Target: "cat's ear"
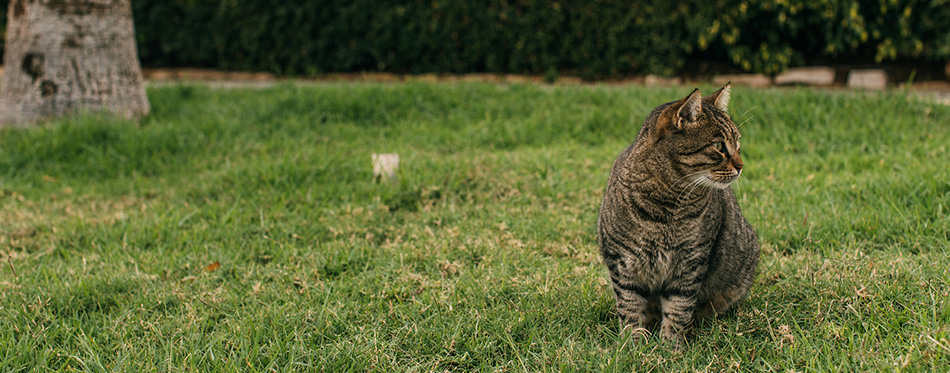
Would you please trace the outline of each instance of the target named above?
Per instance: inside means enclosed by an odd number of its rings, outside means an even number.
[[[702,112],[702,97],[699,89],[695,89],[691,94],[681,100],[674,102],[662,112],[657,124],[658,134],[660,138],[671,132],[681,131],[691,124],[697,122]]]
[[[731,96],[731,81],[723,87],[719,90],[703,98],[703,103],[705,104],[714,106],[727,113],[729,103]]]
[[[687,124],[692,123],[697,121],[702,111],[701,93],[697,87],[690,95],[673,105],[675,111],[673,117],[672,125],[675,130],[681,130],[685,128]]]

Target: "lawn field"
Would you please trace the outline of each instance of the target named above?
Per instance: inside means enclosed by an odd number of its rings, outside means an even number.
[[[137,124],[92,114],[61,120],[37,128],[0,130],[0,371],[516,371],[949,371],[950,359],[950,107],[914,99],[905,92],[871,93],[733,89],[731,113],[743,132],[744,175],[734,187],[745,215],[758,232],[763,255],[751,295],[731,313],[694,325],[683,351],[670,351],[654,337],[636,345],[620,337],[612,290],[596,249],[596,219],[610,164],[631,141],[651,108],[686,96],[693,88],[422,83],[393,84],[329,83],[300,86],[287,84],[265,89],[213,89],[201,86],[156,86],[148,89],[153,112]],[[373,183],[371,153],[399,153],[401,160],[397,183]],[[707,94],[719,87],[700,86]]]

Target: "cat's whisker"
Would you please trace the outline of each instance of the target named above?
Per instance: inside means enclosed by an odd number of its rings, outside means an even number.
[[[694,189],[706,179],[701,177],[695,179],[681,192],[676,201],[676,208],[679,208],[682,202],[684,197],[688,200],[688,196],[692,191]],[[685,192],[685,197],[684,195]]]
[[[706,181],[703,186],[704,189],[703,190],[704,193],[708,193],[711,189],[715,187],[715,182],[714,182],[711,180],[706,180]]]
[[[704,178],[699,177],[694,179],[689,183],[684,186],[682,191],[680,191],[677,197],[676,202],[676,206],[679,207],[684,194],[692,185]],[[681,180],[701,174],[705,173],[707,171],[698,171],[686,175],[680,178],[669,187],[669,191],[676,193],[676,187]],[[688,193],[686,195],[688,198]]]
[[[678,195],[676,200],[677,204],[676,206],[679,207],[680,200],[681,200],[689,188],[689,187],[698,182],[699,179],[694,179],[693,181],[688,184],[684,188]]]
[[[741,114],[739,117],[740,120],[747,114],[752,111],[752,110],[757,108],[757,106],[753,106]]]
[[[736,128],[741,128],[742,125],[754,118],[755,118],[755,115],[753,115],[748,118],[744,120],[736,126],[738,127]]]
[[[737,175],[735,181],[738,182],[744,182],[744,179],[742,178],[743,172],[740,170]]]
[[[697,188],[702,186],[712,181],[707,178],[701,177],[696,179],[693,183],[689,184],[693,186],[691,187],[685,196],[685,200],[689,200],[689,195]],[[680,197],[677,200],[677,208],[683,202]]]
[[[680,178],[673,183],[673,186],[675,186],[681,181],[684,179],[706,172],[707,171],[698,171],[686,175]]]

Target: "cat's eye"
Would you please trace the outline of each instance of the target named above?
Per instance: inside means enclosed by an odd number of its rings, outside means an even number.
[[[725,153],[726,147],[725,149],[725,144],[722,142],[715,142],[713,145],[714,148],[720,152]]]

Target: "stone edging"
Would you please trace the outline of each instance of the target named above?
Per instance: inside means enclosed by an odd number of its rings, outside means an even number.
[[[155,68],[143,68],[143,76],[149,83],[158,84],[185,81],[205,82],[226,87],[255,86],[265,86],[287,80],[304,83],[309,82],[482,82],[524,84],[528,83],[541,84],[546,83],[545,77],[538,75],[488,74],[484,73],[468,74],[420,74],[416,75],[385,73],[334,73],[294,79],[278,78],[275,74],[264,72],[225,71],[207,69],[187,68],[177,69]],[[872,90],[906,87],[906,84],[888,82],[886,72],[882,69],[857,69],[848,71],[847,84],[840,83],[833,68],[814,66],[789,69],[773,78],[762,74],[734,74],[714,75],[710,81],[717,86],[730,82],[734,85],[755,88],[764,88],[776,86],[802,86]],[[588,84],[665,86],[684,85],[698,83],[677,77],[667,78],[651,75],[646,75],[587,82],[577,77],[569,76],[560,76],[552,83],[560,85],[571,85]],[[931,95],[939,102],[950,105],[950,81],[912,82],[912,89]],[[0,65],[0,76],[4,69]]]

